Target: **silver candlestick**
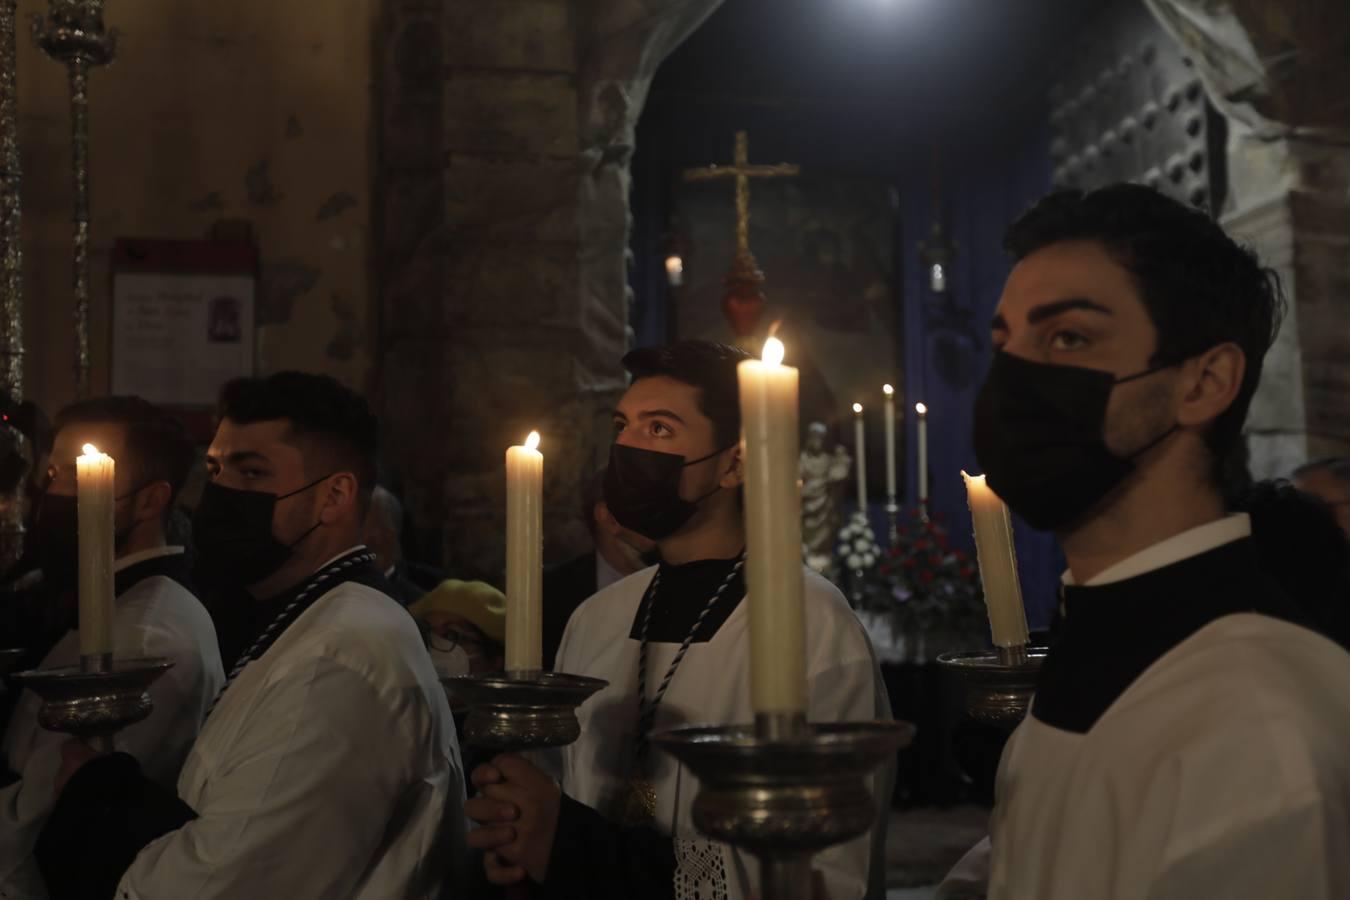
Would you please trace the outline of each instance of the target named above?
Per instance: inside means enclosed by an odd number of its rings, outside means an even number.
[[[175,663],[169,658],[113,659],[108,666],[95,667],[88,664],[16,673],[13,678],[24,687],[32,690],[44,701],[39,711],[39,724],[46,729],[79,737],[101,752],[112,752],[115,732],[146,719],[154,708],[146,689]]]
[[[759,858],[761,867],[761,894],[764,900],[810,900],[813,891],[810,859],[816,852],[865,834],[875,823],[878,807],[864,779],[913,738],[914,726],[903,722],[859,722],[806,725],[803,718],[760,716],[754,725],[684,727],[652,736],[653,742],[689,768],[701,783],[692,810],[694,825],[710,837],[745,849]]]
[[[899,541],[899,516],[900,508],[897,502],[894,493],[888,497],[888,501],[885,507],[885,511],[888,519],[888,548],[895,549]]]
[[[587,699],[608,684],[606,680],[544,671],[522,671],[442,678],[442,682],[452,698],[470,709],[463,734],[466,743],[503,752],[565,746],[575,741],[581,733],[575,710]]]
[[[1008,730],[1016,727],[1026,715],[1034,692],[1041,665],[1046,655],[1046,648],[1018,646],[991,650],[942,654],[937,662],[958,675],[963,684],[967,714],[976,721]]]
[[[71,99],[73,206],[74,245],[73,250],[73,271],[76,397],[88,397],[90,365],[89,318],[89,172],[88,79],[90,68],[109,64],[115,55],[116,35],[105,30],[103,19],[104,0],[49,0],[48,15],[34,17],[33,31],[38,44],[53,59],[66,64],[69,76]]]

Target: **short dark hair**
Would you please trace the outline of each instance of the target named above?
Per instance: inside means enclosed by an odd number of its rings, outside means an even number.
[[[725,344],[701,340],[686,340],[666,345],[634,349],[622,358],[622,363],[635,382],[648,377],[665,376],[698,389],[698,408],[713,423],[715,440],[720,450],[739,442],[741,426],[737,367],[740,362],[752,358],[746,351]]]
[[[1260,263],[1255,254],[1232,239],[1206,214],[1142,185],[1117,184],[1086,192],[1071,189],[1050,193],[1015,221],[1005,233],[1004,247],[1018,261],[1049,245],[1078,240],[1098,242],[1131,275],[1158,336],[1153,365],[1177,363],[1228,341],[1242,349],[1246,362],[1242,384],[1231,406],[1212,425],[1206,435],[1207,445],[1220,463],[1239,441],[1244,420],[1260,378],[1264,356],[1273,342],[1286,304],[1276,272]]]
[[[360,502],[359,511],[365,515],[377,478],[378,422],[365,399],[330,376],[294,371],[284,371],[266,377],[233,379],[222,388],[219,403],[219,417],[238,424],[286,420],[295,438],[321,448],[315,459],[306,454],[306,472],[318,472],[318,466],[337,466],[342,471],[351,471],[356,477]]]
[[[195,445],[180,421],[157,406],[138,396],[106,396],[78,401],[63,408],[56,416],[53,431],[58,432],[71,425],[115,424],[126,429],[125,450],[129,460],[117,459],[117,465],[129,465],[134,488],[161,481],[169,483],[171,491],[170,503],[166,508],[166,517],[196,459]]]
[[[1350,486],[1350,458],[1342,457],[1325,457],[1309,461],[1295,468],[1291,474],[1291,478],[1298,478],[1318,472],[1325,472]]]

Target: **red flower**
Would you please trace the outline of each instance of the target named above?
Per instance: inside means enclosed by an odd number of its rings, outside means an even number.
[[[911,569],[915,568],[917,561],[914,557],[906,557],[901,564],[904,569]]]
[[[921,551],[926,550],[929,546],[929,541],[925,539],[921,539],[914,542],[913,547],[914,551]]]
[[[925,570],[919,574],[919,579],[922,583],[927,584],[933,581],[935,575],[930,571]]]
[[[937,555],[930,555],[927,559],[929,566],[936,568],[941,564],[942,560],[941,556]]]
[[[946,550],[949,544],[948,537],[944,534],[938,534],[935,539],[937,544],[941,549]]]
[[[959,572],[960,576],[964,579],[968,579],[974,576],[975,571],[973,567],[967,565],[962,567]]]
[[[883,575],[888,575],[892,572],[892,567],[886,563],[881,563],[878,567],[878,571]]]
[[[968,559],[968,555],[964,551],[958,550],[954,554],[954,558],[959,562],[964,562]]]

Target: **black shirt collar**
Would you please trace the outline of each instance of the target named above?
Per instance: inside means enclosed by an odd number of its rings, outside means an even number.
[[[714,559],[700,560],[681,565],[660,564],[659,583],[648,631],[648,641],[654,643],[682,643],[700,614],[731,572],[739,557],[728,559]],[[719,598],[693,639],[694,643],[708,642],[732,614],[745,596],[746,591],[744,567],[740,571]],[[630,630],[630,638],[640,641],[643,622],[649,605],[653,603],[653,587],[658,579],[653,578],[642,598]]]
[[[1044,662],[1031,714],[1046,724],[1076,733],[1086,733],[1114,702],[1154,662],[1208,624],[1227,615],[1250,612],[1304,624],[1299,610],[1270,577],[1255,565],[1256,550],[1250,539],[1242,539],[1133,578],[1101,586],[1065,586],[1064,593],[1065,616],[1060,634]]]
[[[191,565],[185,552],[178,552],[153,557],[133,564],[115,573],[114,580],[114,594],[120,596],[140,582],[150,577],[161,576],[169,578],[183,586],[190,593],[196,593],[190,574]]]

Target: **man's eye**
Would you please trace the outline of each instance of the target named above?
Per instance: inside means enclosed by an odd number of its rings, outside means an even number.
[[[1057,350],[1074,350],[1085,346],[1088,342],[1087,338],[1076,332],[1065,330],[1060,330],[1051,335],[1050,342],[1051,348]]]
[[[659,421],[653,421],[651,424],[651,433],[656,436],[667,435],[671,433],[671,429],[663,423]]]
[[[613,423],[613,432],[615,436],[621,435],[625,427],[625,423],[616,419]]]
[[[266,473],[264,471],[255,469],[246,469],[241,470],[241,474],[246,478],[253,479],[265,477]]]

